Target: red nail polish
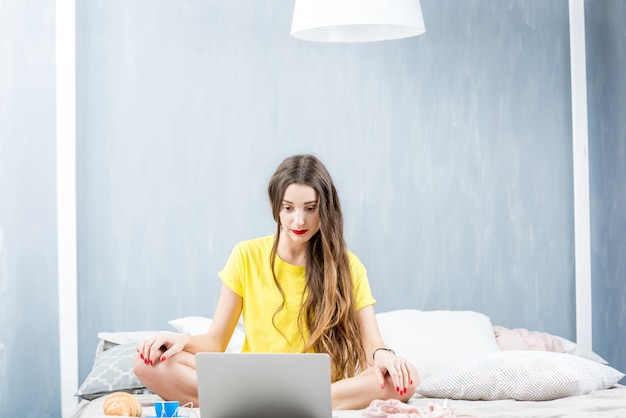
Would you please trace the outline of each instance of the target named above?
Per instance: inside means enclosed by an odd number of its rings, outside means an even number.
[[[161,358],[161,362],[164,362],[166,360],[166,356],[162,356]]]
[[[140,358],[143,359],[144,359],[144,357],[143,353],[140,353]]]
[[[410,385],[413,385],[413,381],[411,379],[410,381]]]
[[[398,387],[396,387],[396,391],[399,392],[400,392],[400,388]]]
[[[154,364],[152,360],[150,360],[150,365],[153,365]]]
[[[144,359],[144,362],[147,366],[148,362],[148,359],[146,359],[148,358]]]

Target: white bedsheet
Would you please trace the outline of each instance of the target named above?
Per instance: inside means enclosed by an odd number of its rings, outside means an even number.
[[[448,400],[447,405],[454,411],[457,416],[471,416],[479,418],[526,417],[530,418],[561,417],[586,417],[626,417],[626,386],[620,385],[607,390],[599,391],[584,395],[539,402],[524,402],[511,400],[489,401],[470,401]],[[105,398],[99,398],[90,402],[82,401],[75,410],[71,418],[103,418],[107,417],[103,412],[102,405]],[[155,395],[136,395],[143,406],[143,417],[154,416],[154,401],[160,399]],[[409,402],[421,410],[430,402],[442,404],[446,401],[441,399],[424,398],[417,395]],[[340,418],[361,418],[361,411],[333,411],[333,416]],[[190,417],[201,418],[198,408],[182,412]]]

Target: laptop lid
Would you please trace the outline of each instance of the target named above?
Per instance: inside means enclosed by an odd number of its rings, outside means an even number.
[[[196,354],[196,366],[198,382],[198,395],[201,418],[296,418],[331,418],[332,412],[330,366],[330,358],[327,354],[299,353],[208,353],[202,352]]]

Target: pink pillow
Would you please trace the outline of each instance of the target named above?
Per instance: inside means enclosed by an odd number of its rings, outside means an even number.
[[[497,343],[502,350],[530,350],[549,351],[563,353],[566,351],[563,346],[560,339],[548,333],[533,331],[521,328],[514,329],[510,329],[500,326],[494,326],[494,331]]]

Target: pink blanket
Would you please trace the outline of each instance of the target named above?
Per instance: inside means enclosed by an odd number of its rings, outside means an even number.
[[[494,331],[497,343],[502,350],[536,350],[545,351],[564,352],[566,351],[558,338],[550,334],[520,328],[516,329],[510,329],[500,326],[494,326]]]
[[[452,410],[447,408],[445,404],[442,406],[429,402],[426,409],[422,412],[415,407],[397,400],[373,400],[366,409],[362,411],[362,418],[457,418]]]

